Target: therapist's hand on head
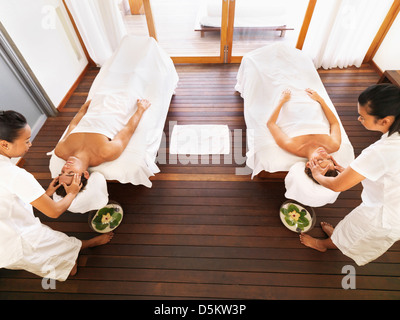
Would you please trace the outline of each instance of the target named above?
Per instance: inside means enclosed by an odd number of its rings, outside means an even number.
[[[332,156],[330,157],[333,162],[334,166],[335,169],[340,173],[344,171],[345,169],[345,168],[339,165],[335,159]]]
[[[73,175],[74,176],[70,185],[66,185],[65,183],[61,184],[63,185],[65,189],[67,194],[71,193],[77,195],[80,190],[82,186],[81,181],[81,175],[77,173]]]
[[[53,179],[46,191],[46,194],[50,197],[52,196],[61,185],[60,183],[59,185],[58,178],[59,178],[57,175],[57,177]]]
[[[311,170],[313,176],[317,181],[318,176],[325,176],[325,175],[329,168],[329,166],[327,166],[324,168],[322,168],[316,160],[312,159],[309,162],[309,166]]]

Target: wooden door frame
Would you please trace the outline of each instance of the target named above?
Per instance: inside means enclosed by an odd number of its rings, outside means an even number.
[[[232,56],[233,27],[234,23],[235,9],[236,0],[222,0],[222,6],[221,29],[220,56],[205,56],[171,57],[174,63],[240,63],[243,56]],[[386,16],[386,17],[374,39],[364,59],[364,62],[371,62],[397,16],[400,11],[400,0],[394,0],[394,1]],[[296,44],[296,48],[301,50],[303,46],[314,11],[317,0],[309,0],[301,29]],[[150,0],[138,0],[143,2],[143,7],[146,17],[149,35],[157,40],[157,35],[152,12]],[[80,37],[80,39],[86,55],[90,61],[85,47]],[[74,19],[70,16],[72,23]],[[75,30],[79,37],[79,32]]]
[[[308,6],[306,11],[301,29],[298,38],[296,45],[296,48],[302,50],[309,27],[314,11],[317,1],[318,0],[309,0]]]
[[[224,63],[224,57],[226,57],[226,51],[228,47],[228,34],[229,20],[228,16],[229,14],[230,2],[236,0],[221,0],[222,2],[221,30],[220,31],[221,38],[220,41],[220,56],[198,56],[180,57],[176,57],[172,56],[171,58],[174,63],[200,63],[198,64],[205,63]],[[151,1],[149,0],[143,0],[146,1]]]
[[[314,11],[316,4],[317,0],[309,0],[308,4],[301,29],[298,38],[296,45],[296,48],[301,50],[303,46],[309,27]],[[232,23],[229,27],[232,29],[231,34],[229,33],[230,39],[230,53],[232,50],[233,26],[234,20],[234,7],[231,11],[231,6],[229,9],[229,18],[232,19]],[[228,59],[228,63],[241,63],[241,61],[243,57],[241,56],[230,56]],[[227,31],[230,32],[230,29]],[[235,2],[235,0],[232,1]]]
[[[388,32],[397,16],[400,10],[400,0],[394,0],[394,1],[386,16],[375,37],[371,44],[365,57],[363,63],[370,63],[374,57]]]
[[[174,63],[240,63],[242,59],[242,56],[232,56],[232,49],[235,13],[236,0],[222,0],[221,32],[220,47],[220,56],[192,56],[182,57],[170,56]],[[309,0],[308,6],[305,15],[300,33],[297,41],[296,48],[301,49],[304,43],[317,0]],[[151,8],[151,0],[141,0],[143,3],[144,10],[146,17],[149,35],[150,36],[157,40],[156,27],[155,29],[154,19]]]

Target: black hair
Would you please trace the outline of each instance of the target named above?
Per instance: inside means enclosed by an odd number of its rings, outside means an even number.
[[[367,113],[373,116],[377,119],[382,119],[388,116],[394,116],[395,120],[389,129],[389,136],[395,132],[400,133],[400,88],[392,84],[378,84],[370,86],[366,89],[360,94],[358,99],[359,105],[363,107],[367,106]]]
[[[0,111],[0,140],[4,140],[11,143],[15,141],[20,135],[20,130],[24,128],[27,124],[26,118],[21,114],[15,111],[11,110],[5,111]]]
[[[337,170],[335,169],[329,169],[325,174],[325,176],[331,177],[335,177],[339,174]],[[309,177],[316,183],[319,184],[319,183],[313,176],[310,168],[306,166],[304,171],[307,175]]]
[[[62,185],[56,189],[56,194],[62,197],[64,197],[68,194],[67,193],[63,185]],[[84,178],[84,174],[82,172],[81,181],[82,186],[79,192],[83,190],[87,183],[88,180],[85,176]]]

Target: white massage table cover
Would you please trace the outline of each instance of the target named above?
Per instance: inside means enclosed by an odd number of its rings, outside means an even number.
[[[160,171],[156,163],[156,157],[162,139],[164,126],[172,96],[176,88],[179,79],[172,60],[152,37],[139,37],[127,35],[122,40],[119,46],[113,55],[103,66],[93,82],[87,100],[92,99],[96,93],[108,93],[125,91],[129,93],[133,101],[140,99],[148,99],[151,103],[150,108],[144,113],[140,122],[128,145],[119,158],[113,161],[104,163],[98,166],[89,168],[91,172],[98,172],[102,174],[105,180],[115,180],[121,183],[129,183],[151,187],[152,183],[149,178]],[[65,161],[57,157],[53,149],[51,153],[50,168],[52,177],[56,177],[60,172]],[[88,202],[77,199],[79,195],[74,201]],[[105,199],[99,202],[103,203]]]
[[[340,122],[342,142],[339,150],[332,154],[339,164],[345,167],[354,159],[354,151],[334,106],[330,99],[315,67],[310,58],[302,51],[282,43],[277,43],[251,51],[243,57],[238,73],[235,89],[239,92],[244,100],[244,113],[247,130],[248,148],[246,165],[253,170],[252,178],[262,171],[271,172],[288,171],[285,181],[287,191],[285,196],[310,206],[321,206],[335,201],[339,193],[329,190],[313,182],[304,172],[304,166],[308,159],[296,156],[280,148],[276,143],[266,125],[267,120],[274,109],[283,90],[289,88],[292,92],[292,99],[284,105],[277,122],[291,137],[306,134],[329,134],[329,124],[319,104],[307,96],[304,90],[310,88],[316,90],[325,101]],[[299,114],[295,121],[289,118],[289,114],[285,113],[285,108],[294,110],[298,109]],[[298,162],[302,163],[295,166]]]

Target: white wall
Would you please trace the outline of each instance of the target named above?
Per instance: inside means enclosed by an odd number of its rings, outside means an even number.
[[[383,72],[387,70],[400,70],[400,13],[395,20],[376,54],[373,59],[373,61]]]
[[[61,0],[0,0],[0,20],[44,89],[55,106],[57,107],[66,95],[86,66],[88,62],[63,5]]]

